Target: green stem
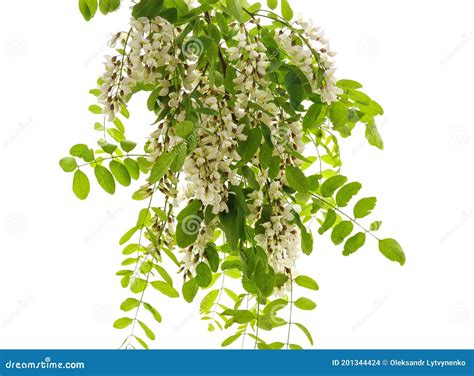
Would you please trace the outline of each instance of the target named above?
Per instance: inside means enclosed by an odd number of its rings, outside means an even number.
[[[147,154],[127,154],[123,156],[114,156],[106,157],[102,158],[99,162],[97,159],[94,159],[94,161],[85,163],[80,165],[78,165],[78,168],[90,165],[93,163],[100,163],[101,161],[113,159],[118,159],[126,157],[146,157],[149,155]]]
[[[315,194],[311,194],[312,196],[313,197],[317,199],[326,204],[347,218],[363,230],[368,234],[375,238],[375,239],[380,240],[377,236],[373,234],[370,230],[366,228],[362,225],[355,219],[350,216],[342,211],[336,206],[332,205],[331,203],[319,196]]]

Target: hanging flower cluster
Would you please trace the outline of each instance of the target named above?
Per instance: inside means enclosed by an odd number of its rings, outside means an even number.
[[[337,135],[348,137],[355,126],[364,126],[368,143],[382,149],[383,143],[373,119],[384,112],[379,104],[359,90],[362,86],[354,80],[335,80],[334,54],[320,28],[305,20],[292,21],[293,13],[287,0],[280,0],[281,15],[277,13],[278,0],[268,0],[269,11],[257,4],[247,7],[238,0],[187,2],[180,0],[141,0],[133,6],[129,30],[115,34],[110,45],[117,53],[106,58],[105,71],[92,93],[99,100],[89,110],[105,119],[94,126],[102,135],[95,150],[84,144],[75,144],[59,164],[67,172],[74,172],[73,191],[81,200],[89,196],[90,182],[82,167],[91,166],[98,183],[107,193],[114,194],[117,182],[125,187],[144,176],[144,181],[132,199],[146,201],[136,223],[120,240],[125,258],[119,273],[122,286],[135,294],[122,303],[121,310],[135,313],[116,320],[114,326],[119,329],[132,328],[122,345],[126,348],[149,347],[136,331],[139,325],[147,339],[155,340],[155,333],[142,319],[145,310],[159,323],[162,317],[152,301],[145,301],[150,287],[171,298],[182,296],[190,303],[201,290],[208,290],[200,305],[201,318],[208,322],[209,330],[235,328],[235,332],[221,343],[226,347],[241,337],[244,348],[246,336],[252,339],[255,349],[301,348],[290,336],[292,327],[296,328],[313,344],[312,334],[304,325],[295,321],[293,307],[310,311],[317,306],[312,299],[301,296],[295,287],[318,291],[318,285],[313,278],[298,273],[298,259],[313,252],[313,229],[319,222],[318,234],[329,232],[334,245],[343,244],[342,255],[349,256],[362,247],[368,234],[378,241],[380,252],[389,259],[404,264],[405,256],[398,242],[391,238],[381,239],[374,234],[382,224],[375,220],[367,227],[359,220],[371,214],[377,200],[373,197],[360,198],[349,212],[347,207],[362,188],[359,182],[350,182],[340,172],[341,162]],[[141,154],[134,152],[137,143],[126,138],[123,121],[129,117],[128,102],[139,92],[148,92],[147,109],[156,116]],[[261,332],[287,326],[286,342],[265,340]],[[94,0],[80,0],[80,8],[86,20],[94,16]],[[116,9],[121,2],[102,2],[99,7],[104,14]],[[182,276],[182,287],[176,289],[172,269]],[[221,288],[212,288],[217,281]]]

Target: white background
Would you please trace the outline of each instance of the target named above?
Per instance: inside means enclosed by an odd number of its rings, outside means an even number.
[[[352,78],[364,83],[366,92],[382,104],[387,113],[379,123],[386,147],[383,152],[368,146],[360,132],[343,143],[344,174],[365,184],[363,194],[379,197],[375,217],[383,219],[381,236],[397,238],[406,250],[407,262],[404,268],[381,257],[374,241],[350,257],[344,257],[327,239],[318,237],[312,257],[299,260],[301,269],[317,277],[321,290],[311,296],[319,305],[312,313],[299,313],[296,319],[307,323],[314,335],[316,348],[472,348],[474,335],[473,266],[474,259],[473,234],[473,102],[474,30],[472,1],[293,1],[295,13],[302,12],[325,29],[337,54],[338,78]],[[3,3],[0,15],[0,111],[0,348],[117,348],[125,334],[112,328],[112,322],[121,315],[117,307],[126,295],[114,274],[122,259],[117,238],[134,223],[141,204],[129,201],[130,192],[123,189],[111,198],[94,185],[89,200],[80,203],[71,192],[72,177],[59,170],[58,161],[75,142],[94,143],[96,135],[91,126],[97,119],[86,110],[94,99],[87,93],[102,70],[101,61],[110,32],[126,28],[128,10],[85,23],[77,10],[77,1],[28,1]],[[197,314],[198,306],[150,296],[164,316],[164,324],[154,326],[158,339],[153,346],[163,348],[215,348],[226,335],[221,333],[208,334]],[[143,136],[149,131],[150,115],[136,115],[128,122],[129,134]],[[144,108],[143,98],[134,101],[135,112]]]

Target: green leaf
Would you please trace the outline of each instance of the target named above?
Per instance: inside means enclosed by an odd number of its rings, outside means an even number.
[[[312,253],[313,249],[313,238],[312,233],[305,230],[301,230],[301,242],[302,250],[304,254],[309,255]]]
[[[133,309],[138,307],[140,304],[140,302],[136,299],[132,298],[128,298],[121,304],[120,309],[124,311],[129,311]]]
[[[101,13],[105,15],[114,11],[118,9],[120,5],[120,0],[99,0],[99,8],[101,12]]]
[[[217,251],[214,246],[208,245],[205,249],[204,254],[209,264],[211,271],[215,273],[218,270],[220,261],[218,252]]]
[[[212,116],[218,116],[219,114],[219,112],[210,108],[205,107],[202,107],[194,109],[194,111],[205,115]]]
[[[97,105],[93,105],[89,106],[89,111],[94,114],[102,114],[103,112],[101,107]]]
[[[296,344],[290,344],[289,347],[291,350],[301,350],[303,349],[300,345]]]
[[[113,154],[117,148],[117,145],[111,144],[107,142],[105,142],[99,141],[98,143],[102,149],[103,150],[107,153],[109,154]]]
[[[119,142],[121,143],[120,144],[122,149],[123,150],[128,153],[129,152],[133,150],[136,147],[137,143],[129,140],[123,140]]]
[[[278,0],[267,0],[267,4],[269,8],[273,10],[277,8],[278,4]]]
[[[238,22],[242,24],[244,21],[243,16],[243,12],[242,7],[240,3],[240,0],[226,0],[226,5],[230,13]]]
[[[177,245],[181,248],[185,248],[195,243],[198,235],[202,220],[199,216],[195,215],[184,218],[186,219],[181,222],[178,222],[176,229],[176,237]]]
[[[307,111],[305,117],[304,115],[302,126],[303,124],[303,130],[306,131],[312,128],[313,126],[316,122],[322,110],[322,105],[318,103],[316,103],[311,105]]]
[[[171,277],[167,271],[162,267],[160,265],[154,264],[154,268],[157,270],[160,275],[169,285],[173,286],[173,281]]]
[[[92,162],[94,159],[94,154],[93,150],[88,148],[87,145],[83,144],[77,144],[73,146],[72,146],[70,150],[70,154],[73,156],[80,158],[87,162]]]
[[[348,110],[345,104],[341,102],[335,102],[331,104],[329,113],[329,117],[332,123],[336,129],[340,129],[343,128],[348,120]]]
[[[130,289],[132,292],[137,294],[143,292],[147,286],[147,281],[143,279],[139,278],[135,278],[130,286]]]
[[[149,347],[144,340],[140,338],[135,335],[136,336],[134,336],[137,341],[143,348],[148,350],[149,348]]]
[[[313,290],[319,290],[319,287],[316,281],[309,277],[304,275],[301,275],[295,278],[295,280],[296,284],[302,287]]]
[[[329,178],[325,181],[322,184],[320,188],[321,194],[324,197],[328,197],[332,196],[337,189],[344,185],[347,181],[347,177],[340,175],[336,175]]]
[[[115,192],[115,181],[113,176],[108,169],[100,165],[97,165],[94,169],[94,173],[99,184],[107,193],[112,194]]]
[[[194,129],[194,123],[191,121],[184,121],[177,124],[176,123],[175,129],[174,127],[176,133],[179,137],[184,138],[191,133]]]
[[[110,162],[109,166],[112,173],[115,178],[121,185],[125,186],[129,186],[131,183],[131,178],[129,173],[126,167],[121,163],[117,161],[114,160]]]
[[[167,174],[174,159],[176,155],[173,151],[164,153],[158,158],[154,164],[150,174],[149,181],[150,184],[154,184],[163,178]]]
[[[80,170],[76,170],[74,174],[73,183],[73,191],[76,196],[81,200],[83,200],[87,198],[89,194],[90,190],[90,184],[87,175]]]
[[[146,249],[143,245],[133,243],[128,245],[123,249],[122,254],[127,255],[129,255],[135,252],[146,252]]]
[[[187,217],[192,216],[197,214],[202,206],[202,205],[201,201],[197,200],[191,200],[185,208],[181,210],[181,211],[177,216],[177,221],[180,222],[184,221]]]
[[[342,79],[337,82],[337,86],[344,89],[358,89],[362,88],[362,85],[359,83],[355,81],[346,79]]]
[[[210,312],[210,311],[214,305],[215,301],[217,298],[219,294],[219,290],[212,290],[205,296],[201,302],[200,307],[200,312],[204,314]]]
[[[327,212],[325,219],[323,223],[317,232],[321,235],[328,230],[333,226],[337,218],[337,216],[334,210],[330,209]]]
[[[355,218],[362,218],[370,214],[374,208],[375,208],[377,199],[374,197],[369,197],[367,198],[363,198],[357,202],[355,206],[353,211]]]
[[[263,295],[263,296],[267,297],[271,295],[273,291],[275,284],[275,273],[272,267],[268,266],[268,270],[264,270],[266,269],[262,262],[258,262],[255,271],[255,282],[257,287]]]
[[[285,76],[285,84],[288,94],[290,98],[290,104],[295,110],[301,103],[305,98],[305,91],[301,79],[299,75],[296,70],[291,69]]]
[[[66,158],[62,158],[59,163],[61,168],[66,172],[72,172],[78,167],[76,162],[75,158],[71,157],[64,157]]]
[[[127,169],[131,177],[131,178],[135,179],[135,180],[139,178],[140,174],[140,171],[138,163],[134,160],[130,158],[126,158],[123,162],[123,163]]]
[[[345,207],[349,202],[352,198],[352,197],[356,195],[362,187],[361,183],[356,182],[352,182],[342,187],[338,192],[336,196],[336,201],[338,206],[341,207]]]
[[[188,247],[196,241],[201,224],[202,220],[201,216],[198,216],[198,213],[201,207],[201,202],[197,200],[193,200],[177,215],[178,224],[176,228],[176,240],[179,247],[184,248]]]
[[[387,258],[392,261],[398,262],[400,265],[404,265],[406,258],[402,248],[396,240],[391,238],[379,240],[379,249],[382,254]]]
[[[141,320],[137,320],[140,326],[143,330],[146,336],[151,340],[155,340],[155,335],[153,331],[143,322]]]
[[[115,126],[121,133],[125,133],[125,128],[121,120],[117,117],[113,120],[113,123]]]
[[[370,224],[370,230],[373,231],[378,231],[380,228],[382,224],[382,221],[375,221]]]
[[[152,19],[158,16],[163,5],[164,0],[142,0],[134,6],[132,12],[132,16],[137,19],[143,17],[147,17]]]
[[[108,127],[107,132],[115,141],[120,142],[125,140],[125,138],[124,134],[117,129],[113,128],[109,128]]]
[[[309,299],[304,297],[301,297],[294,302],[294,305],[298,308],[302,310],[314,310],[316,307],[316,303]]]
[[[335,245],[338,245],[342,243],[346,237],[350,235],[353,229],[353,223],[350,221],[340,221],[333,229],[331,235],[331,239]]]
[[[255,128],[250,130],[245,141],[240,142],[237,149],[238,152],[241,157],[241,163],[244,164],[250,162],[255,155],[261,143],[262,135],[260,128]]]
[[[250,311],[246,310],[237,310],[227,309],[220,315],[227,316],[232,316],[235,322],[239,323],[240,324],[246,324],[250,322],[255,319],[254,315]]]
[[[383,140],[379,133],[374,121],[373,120],[366,123],[366,127],[365,136],[369,143],[369,144],[374,146],[382,150],[383,150],[384,146]]]
[[[131,318],[124,317],[119,319],[118,319],[114,322],[113,327],[117,329],[124,329],[131,325],[133,321]]]
[[[285,170],[286,179],[290,187],[303,194],[308,193],[309,189],[309,183],[307,178],[302,171],[298,167],[294,166],[288,165]]]
[[[312,336],[308,329],[302,324],[298,323],[294,323],[305,335],[312,346],[314,345]]]
[[[151,313],[154,318],[157,322],[161,322],[162,320],[162,318],[159,312],[153,307],[148,303],[143,303],[144,308]]]
[[[175,298],[179,297],[179,293],[176,289],[166,282],[162,281],[153,281],[155,282],[151,282],[152,287],[159,291],[163,294],[171,298]]]
[[[229,337],[222,342],[221,346],[224,347],[228,346],[234,342],[239,338],[241,337],[242,333],[240,332],[236,334]]]
[[[82,15],[86,21],[87,21],[91,20],[94,16],[97,10],[98,5],[97,0],[79,0],[79,9]]]
[[[244,213],[242,209],[237,200],[236,195],[230,195],[227,204],[229,210],[227,213],[222,211],[219,215],[220,223],[225,233],[227,242],[230,246],[234,250],[238,249],[238,244],[240,239],[244,238]]]
[[[183,296],[185,300],[189,303],[191,303],[196,295],[199,289],[199,287],[197,283],[195,278],[193,278],[183,284],[182,291]]]
[[[212,281],[212,273],[209,267],[206,263],[201,262],[197,265],[196,270],[196,281],[198,285],[199,286],[203,288],[204,288],[210,285]]]
[[[281,9],[282,15],[285,20],[290,21],[293,17],[294,14],[293,11],[290,6],[288,0],[281,0]]]
[[[366,234],[363,232],[358,232],[358,233],[351,237],[347,239],[347,240],[344,246],[343,255],[347,256],[355,252],[363,246],[365,242],[366,238]]]
[[[134,234],[135,234],[138,229],[137,225],[126,232],[121,238],[119,242],[120,245],[122,245],[129,241]]]

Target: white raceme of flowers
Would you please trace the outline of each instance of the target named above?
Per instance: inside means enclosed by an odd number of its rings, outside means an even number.
[[[181,198],[177,188],[178,175],[168,174],[159,183],[159,189],[174,199],[173,206],[181,205],[179,201],[200,200],[204,208],[210,206],[214,215],[229,211],[227,204],[232,185],[239,185],[242,179],[237,173],[236,164],[241,160],[237,146],[247,139],[246,129],[260,128],[262,124],[268,127],[273,145],[273,157],[279,157],[280,163],[277,175],[269,179],[268,170],[262,167],[257,154],[251,161],[260,188],[249,194],[249,215],[246,223],[252,227],[261,219],[264,205],[273,208],[269,220],[261,224],[264,232],[254,237],[257,244],[266,250],[270,264],[277,272],[286,274],[290,279],[296,274],[295,263],[300,251],[300,231],[293,218],[294,207],[287,202],[283,187],[286,183],[285,168],[289,165],[299,166],[301,162],[287,151],[287,146],[301,154],[304,149],[302,124],[277,104],[267,73],[271,60],[266,47],[258,38],[252,37],[240,26],[231,26],[236,31],[232,47],[222,43],[222,56],[226,57],[227,69],[234,69],[237,75],[233,81],[235,94],[230,96],[224,85],[217,87],[210,84],[208,76],[198,65],[197,60],[187,56],[182,46],[175,46],[173,41],[186,26],[176,27],[163,18],[157,17],[151,21],[146,18],[132,19],[130,31],[117,34],[112,41],[112,45],[118,44],[124,52],[118,56],[108,57],[101,80],[99,101],[108,120],[112,121],[127,101],[135,86],[151,84],[159,89],[157,101],[160,109],[170,109],[169,114],[159,121],[150,136],[147,144],[148,160],[153,163],[162,154],[183,143],[195,142],[196,146],[185,159],[183,168],[185,184]],[[281,31],[276,33],[275,39],[289,63],[299,67],[324,102],[330,104],[343,92],[335,85],[333,54],[322,31],[308,22],[299,19],[297,26],[302,31]],[[216,221],[209,223],[201,222],[196,242],[183,251],[182,269],[188,277],[194,276],[196,265],[204,260],[204,251],[208,243],[213,240]],[[175,134],[173,123],[188,120],[187,110],[181,108],[185,97],[197,93],[203,106],[211,110],[214,114],[200,114],[191,140],[184,140]],[[302,36],[308,42],[295,43],[295,39]],[[290,284],[276,292],[282,296]],[[178,86],[174,83],[176,75],[181,75]],[[192,108],[196,109],[199,103],[191,101]],[[152,187],[146,184],[142,189],[151,191]],[[253,20],[256,28],[259,20]],[[324,77],[318,81],[318,74]],[[186,0],[189,5],[194,1]]]

